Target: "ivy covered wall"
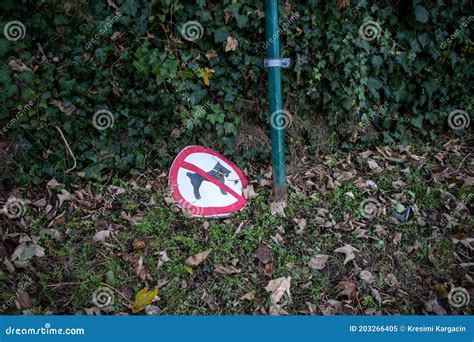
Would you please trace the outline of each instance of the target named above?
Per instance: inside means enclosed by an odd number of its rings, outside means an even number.
[[[129,0],[87,1],[83,0],[61,1],[50,0],[28,1],[4,0],[0,7],[0,143],[3,148],[1,163],[3,182],[26,183],[54,175],[58,178],[74,175],[99,179],[110,170],[118,173],[139,172],[146,167],[166,167],[179,149],[190,143],[204,144],[234,155],[238,161],[264,157],[269,150],[264,143],[269,125],[266,94],[266,74],[263,64],[266,44],[264,30],[264,0],[209,1]],[[465,0],[443,1],[375,1],[353,0],[327,1],[310,0],[280,2],[282,56],[292,58],[293,65],[284,71],[284,100],[289,122],[288,144],[317,145],[322,137],[316,133],[321,125],[327,128],[336,143],[349,148],[357,142],[407,143],[414,139],[432,139],[450,129],[461,135],[467,128],[473,107],[473,35],[474,22],[472,2]],[[66,140],[75,159],[67,151]]]

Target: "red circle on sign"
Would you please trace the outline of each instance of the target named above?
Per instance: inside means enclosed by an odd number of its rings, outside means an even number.
[[[237,193],[227,185],[207,175],[207,172],[192,164],[185,161],[188,156],[194,153],[205,153],[217,157],[230,166],[237,175],[241,182],[243,190],[247,187],[247,181],[243,173],[235,164],[219,153],[213,150],[199,146],[188,146],[177,155],[170,168],[168,185],[172,190],[172,196],[174,200],[182,208],[193,216],[215,217],[226,216],[233,212],[243,209],[247,202],[243,195]],[[178,173],[181,168],[189,170],[199,174],[208,181],[223,189],[233,196],[237,201],[228,206],[218,207],[203,207],[194,205],[186,200],[181,193],[177,183]]]

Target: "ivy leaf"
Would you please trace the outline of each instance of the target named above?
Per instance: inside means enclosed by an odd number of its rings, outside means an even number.
[[[107,56],[106,52],[102,48],[98,48],[97,50],[96,48],[95,54],[98,60],[103,64],[106,62]]]
[[[8,69],[6,65],[2,64],[1,66],[0,64],[0,82],[5,83],[11,83],[10,73],[11,73],[9,69]]]
[[[214,39],[215,43],[218,43],[226,41],[228,36],[229,36],[228,32],[222,29],[217,29],[214,33]]]
[[[375,68],[379,68],[382,64],[383,62],[383,58],[379,56],[375,55],[371,57],[371,62],[372,64]]]
[[[423,47],[427,46],[429,42],[429,38],[428,34],[424,33],[419,35],[418,34],[418,39],[421,44]]]
[[[422,127],[423,119],[423,115],[420,115],[416,117],[411,119],[410,122],[414,127],[421,129]]]
[[[137,0],[133,0],[128,4],[130,5],[121,8],[121,11],[126,14],[130,14],[131,16],[135,16],[137,12],[140,5],[140,2]]]
[[[131,307],[133,314],[142,310],[147,306],[152,303],[152,302],[158,293],[158,288],[156,288],[148,293],[148,288],[145,288],[136,293],[135,300]]]
[[[8,40],[2,39],[0,41],[0,55],[3,56],[5,55],[10,48],[10,44]]]
[[[423,6],[419,5],[418,4],[415,8],[415,12],[416,20],[422,23],[427,23],[429,17],[429,13]]]
[[[367,86],[370,88],[379,89],[383,87],[383,83],[379,80],[374,78],[369,78],[367,82]]]

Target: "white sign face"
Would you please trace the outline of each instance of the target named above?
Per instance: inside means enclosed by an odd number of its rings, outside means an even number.
[[[241,170],[235,166],[232,162],[217,152],[200,146],[188,146],[178,154],[173,163],[170,170],[169,181],[173,197],[180,207],[193,216],[216,217],[228,216],[232,212],[240,210],[246,205],[246,201],[243,195],[243,189],[247,186],[247,182]]]

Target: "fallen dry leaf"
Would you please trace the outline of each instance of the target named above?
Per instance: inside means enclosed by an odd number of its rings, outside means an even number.
[[[237,267],[231,266],[224,266],[220,264],[217,264],[216,266],[215,264],[214,271],[217,273],[225,275],[229,275],[241,273],[242,270],[235,268]]]
[[[210,250],[199,253],[195,254],[196,255],[191,256],[185,260],[185,264],[189,266],[197,266],[203,262],[208,256],[210,252]]]
[[[379,166],[376,161],[372,159],[368,159],[367,161],[368,165],[371,170],[375,170],[375,169],[379,168]]]
[[[56,189],[62,187],[63,185],[55,180],[56,179],[53,179],[49,181],[46,186],[49,194],[51,197],[51,192],[50,190]]]
[[[382,305],[382,297],[380,293],[377,289],[371,287],[370,289],[373,297],[377,302],[380,305],[378,306]]]
[[[368,239],[367,232],[368,231],[359,227],[358,227],[352,232],[355,234],[356,238],[363,239]]]
[[[21,60],[17,59],[18,60],[12,59],[8,64],[10,68],[14,71],[24,72],[25,71],[34,72],[29,67],[24,64]]]
[[[202,78],[205,85],[208,86],[210,85],[210,79],[213,75],[215,72],[215,70],[214,69],[210,69],[206,68],[206,69],[202,75]]]
[[[45,207],[47,205],[46,198],[47,197],[44,197],[36,201],[32,202],[32,205],[38,207]]]
[[[175,200],[173,198],[165,196],[164,199],[164,200],[167,205],[171,205],[175,204]]]
[[[113,33],[110,38],[112,41],[116,41],[122,34],[122,32],[118,31],[117,31]]]
[[[425,303],[425,307],[426,311],[435,313],[437,315],[446,315],[447,313],[446,309],[445,309],[441,306],[436,298],[430,300]]]
[[[20,309],[28,309],[32,307],[31,303],[31,299],[28,293],[29,292],[23,291],[18,293],[17,294],[16,301],[19,310]]]
[[[350,0],[341,0],[339,1],[338,1],[337,5],[337,9],[340,11],[342,11],[346,9],[350,4]]]
[[[337,248],[334,252],[338,253],[342,253],[346,255],[345,256],[344,265],[351,261],[355,259],[354,251],[355,252],[359,252],[359,250],[358,250],[352,246],[347,244],[346,243],[343,247]]]
[[[64,113],[65,115],[69,115],[73,113],[77,108],[75,105],[65,106],[62,101],[56,100],[57,99],[53,99],[49,101],[51,102],[49,103],[55,106],[60,109],[60,111]]]
[[[133,297],[134,292],[133,288],[127,285],[123,285],[122,288],[121,292],[122,296],[128,300],[129,299]]]
[[[264,242],[260,242],[259,246],[255,252],[255,254],[259,261],[265,264],[272,261],[273,259],[273,251],[271,247],[267,244]]]
[[[70,194],[67,190],[63,189],[62,189],[60,194],[58,194],[58,196],[59,202],[58,207],[61,207],[64,202],[66,201],[70,201],[74,199],[74,195]]]
[[[347,192],[343,195],[345,195],[353,199],[355,199],[355,196],[352,191],[351,192]]]
[[[302,219],[294,219],[294,222],[297,223],[297,224],[299,228],[296,232],[298,234],[302,234],[307,224],[307,220],[304,218],[300,218]]]
[[[336,296],[337,298],[342,297],[346,297],[350,300],[355,296],[357,288],[355,284],[348,281],[342,281],[338,283],[337,287],[340,291]]]
[[[17,260],[22,261],[26,261],[32,258],[33,256],[38,257],[44,257],[45,253],[44,248],[35,243],[23,242],[17,246],[11,257],[11,261]]]
[[[444,284],[443,284],[440,283],[435,285],[435,290],[438,298],[446,299],[449,297],[449,293]]]
[[[337,181],[342,182],[349,180],[355,177],[356,176],[352,173],[348,171],[343,171],[336,177]]]
[[[161,309],[157,306],[153,305],[149,305],[145,307],[145,311],[146,315],[159,315],[161,311]]]
[[[369,284],[372,284],[376,279],[374,275],[371,272],[364,270],[360,272],[359,276],[361,279]]]
[[[326,255],[320,254],[313,257],[312,256],[308,262],[308,266],[313,269],[320,270],[324,269],[326,266],[327,262],[329,258],[329,255]]]
[[[272,280],[271,279],[265,289],[267,292],[271,292],[271,303],[273,304],[277,304],[281,300],[285,293],[286,293],[289,299],[291,299],[290,286],[291,288],[291,277],[283,277]]]
[[[388,285],[394,287],[398,287],[400,284],[397,279],[395,275],[391,273],[387,274],[384,280]]]
[[[227,39],[225,50],[225,52],[232,51],[236,51],[238,46],[238,42],[237,39],[230,36],[228,36]]]
[[[148,293],[148,288],[145,288],[136,293],[134,302],[131,307],[133,314],[142,310],[147,306],[150,305],[158,293],[158,288],[156,288]]]
[[[406,183],[401,180],[397,180],[397,181],[392,182],[392,186],[393,188],[398,190],[403,189],[406,185]]]
[[[13,274],[15,272],[15,268],[13,264],[8,260],[9,259],[5,257],[3,261],[3,263],[6,267],[9,272]]]
[[[284,240],[282,236],[278,233],[277,232],[275,236],[271,236],[271,238],[275,243],[280,244],[284,243]]]
[[[251,301],[255,299],[255,297],[256,291],[251,291],[245,294],[241,297],[240,296],[240,300],[246,300]]]
[[[402,239],[402,233],[395,233],[394,237],[392,241],[395,245],[401,244],[400,243]]]
[[[208,60],[211,60],[217,57],[218,56],[216,52],[212,50],[211,50],[209,51],[205,54],[205,55]]]
[[[111,231],[109,230],[104,230],[97,232],[93,237],[93,242],[98,242],[102,241],[107,238],[110,237]]]
[[[258,196],[258,193],[255,192],[254,189],[253,185],[249,185],[244,189],[243,190],[243,194],[244,196],[247,200],[252,199]]]
[[[133,248],[136,250],[144,249],[146,245],[144,241],[140,240],[134,240],[132,244]]]
[[[269,315],[275,316],[288,315],[290,314],[279,305],[277,304],[271,304],[269,308]]]
[[[157,269],[161,268],[165,262],[167,262],[171,260],[168,256],[166,252],[167,251],[161,251],[156,253],[157,256],[158,254],[158,260]]]
[[[274,257],[273,250],[269,245],[264,242],[260,242],[259,246],[256,251],[255,254],[259,262],[258,265],[258,269],[260,273],[266,276],[270,277],[273,273],[274,267],[273,263]]]
[[[271,214],[273,215],[277,215],[282,217],[286,217],[284,210],[287,204],[286,201],[281,201],[279,202],[273,202],[270,204]]]
[[[149,267],[145,265],[143,265],[144,257],[142,256],[138,259],[135,258],[126,252],[121,252],[116,255],[120,257],[124,260],[131,263],[133,269],[139,278],[143,281],[148,278],[149,279],[151,279]]]

